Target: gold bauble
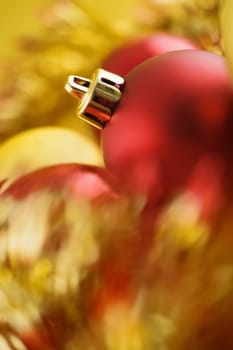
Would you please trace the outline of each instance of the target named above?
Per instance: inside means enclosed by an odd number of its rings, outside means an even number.
[[[41,167],[63,163],[76,163],[89,164],[101,166],[103,163],[100,151],[97,145],[84,136],[68,129],[56,127],[41,127],[22,132],[11,138],[1,145],[0,150],[0,180],[7,179],[11,182],[17,177]]]

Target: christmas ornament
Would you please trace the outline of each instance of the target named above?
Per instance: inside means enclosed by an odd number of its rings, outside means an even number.
[[[149,58],[166,52],[185,49],[198,49],[197,45],[193,42],[183,37],[174,35],[167,33],[156,33],[151,35],[129,42],[119,48],[115,51],[105,60],[103,64],[103,68],[114,73],[124,76],[137,65]]]
[[[1,259],[0,276],[1,294],[0,309],[4,316],[0,323],[0,345],[3,341],[11,343],[8,348],[13,349],[13,343],[22,344],[19,348],[32,350],[65,348],[67,343],[73,343],[78,327],[83,328],[80,317],[84,316],[79,308],[80,298],[79,289],[91,265],[95,265],[98,260],[104,229],[100,234],[98,220],[102,220],[107,209],[111,211],[111,204],[119,200],[118,186],[113,176],[104,169],[92,166],[73,164],[64,164],[37,170],[18,179],[0,195],[1,212],[0,216],[1,224],[8,222],[7,227],[1,238],[0,259]],[[84,341],[80,332],[80,344]]]
[[[90,120],[102,127],[106,126],[102,132],[102,139],[104,155],[107,167],[119,176],[124,186],[130,193],[144,196],[155,203],[181,190],[187,183],[200,157],[207,156],[219,158],[224,170],[229,169],[232,161],[231,151],[232,147],[231,137],[232,123],[233,93],[224,58],[212,53],[196,50],[185,50],[164,54],[146,61],[130,72],[126,78],[125,90],[121,96],[124,84],[124,80],[118,76],[109,74],[101,70],[96,73],[92,82],[73,76],[69,78],[66,89],[81,100],[77,111],[82,117]],[[116,110],[111,120],[111,114]],[[115,107],[120,100],[119,106]]]
[[[7,179],[12,182],[17,177],[40,167],[62,163],[79,162],[85,164],[102,165],[103,163],[101,155],[98,146],[82,135],[68,129],[56,127],[42,127],[29,130],[21,133],[7,140],[0,147],[0,161],[1,165],[0,174],[0,180]]]

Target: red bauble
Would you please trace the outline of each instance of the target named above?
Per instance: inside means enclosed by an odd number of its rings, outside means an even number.
[[[130,72],[126,78],[126,87],[120,103],[111,120],[102,133],[103,150],[106,164],[109,169],[118,174],[125,188],[134,195],[140,194],[146,195],[148,199],[155,203],[183,189],[196,166],[201,158],[205,157],[218,160],[221,165],[221,175],[229,171],[233,155],[233,143],[232,139],[233,127],[233,91],[224,58],[215,54],[198,50],[184,50],[164,54],[146,61]]]
[[[198,47],[190,40],[186,38],[179,36],[166,33],[156,33],[127,43],[123,46],[119,48],[115,51],[107,58],[103,64],[104,68],[112,72],[123,76],[129,73],[133,68],[147,59],[170,51],[190,49],[197,49]]]

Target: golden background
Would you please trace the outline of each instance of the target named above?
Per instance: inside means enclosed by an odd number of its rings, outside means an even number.
[[[5,57],[16,53],[17,49],[17,40],[19,36],[23,35],[39,33],[41,29],[41,24],[38,18],[39,13],[41,8],[48,3],[48,0],[6,0],[8,1],[2,0],[0,3],[0,24],[1,22],[0,31],[0,55],[1,59]]]

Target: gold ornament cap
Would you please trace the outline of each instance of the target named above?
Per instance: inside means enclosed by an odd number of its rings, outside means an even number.
[[[91,79],[88,79],[74,75],[69,76],[65,87],[66,91],[76,98],[79,102],[76,115],[90,124],[100,129],[104,128],[111,119],[112,115],[117,104],[120,101],[125,83],[125,78],[102,69],[97,69],[94,73]]]

